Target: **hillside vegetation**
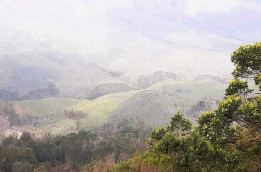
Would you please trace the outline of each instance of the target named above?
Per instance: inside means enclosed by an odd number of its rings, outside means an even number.
[[[205,111],[197,120],[197,124],[194,128],[191,122],[180,111],[171,117],[171,121],[167,127],[154,128],[148,140],[149,148],[145,153],[138,153],[131,159],[127,161],[119,163],[116,167],[110,170],[110,172],[132,172],[139,171],[162,172],[191,172],[197,171],[202,172],[213,171],[232,172],[244,171],[259,172],[261,169],[261,99],[260,93],[261,89],[261,44],[257,43],[253,45],[242,46],[233,53],[231,59],[236,66],[233,72],[234,79],[232,79],[225,93],[225,99],[219,103],[217,108],[212,111]],[[253,92],[255,90],[249,88],[248,81],[253,80],[256,86],[254,95]]]
[[[0,171],[74,171],[78,172],[85,171],[132,172],[194,172],[220,171],[224,172],[239,171],[259,172],[261,168],[261,98],[260,94],[261,88],[261,43],[243,46],[232,54],[232,61],[236,66],[233,73],[233,78],[227,87],[218,81],[172,81],[157,83],[146,89],[110,94],[93,100],[64,98],[49,98],[34,100],[7,102],[3,100],[0,104],[0,116],[2,121],[9,122],[10,126],[2,125],[1,137],[5,131],[5,127],[9,130],[19,130],[21,134],[13,132],[2,138],[0,149]],[[151,129],[153,125],[158,127]],[[255,86],[250,86],[253,82]],[[168,117],[171,113],[175,114]]]
[[[11,102],[14,106],[19,105],[25,113],[29,108],[32,112],[34,117],[37,117],[37,124],[34,126],[22,126],[27,130],[35,132],[49,132],[55,134],[75,131],[76,128],[74,120],[69,119],[64,115],[64,111],[72,109],[84,112],[84,114],[80,121],[80,129],[90,129],[101,126],[107,122],[116,121],[125,118],[138,118],[143,121],[149,126],[158,126],[167,124],[171,115],[180,110],[186,113],[190,112],[192,107],[197,105],[199,101],[215,102],[223,99],[223,96],[226,85],[215,81],[167,81],[155,84],[144,90],[136,90],[124,92],[114,93],[92,100],[84,99],[60,98],[53,97],[35,100],[15,101]],[[188,117],[193,120],[199,115],[195,111],[194,114],[189,114]],[[214,103],[209,110],[213,109],[216,104]]]

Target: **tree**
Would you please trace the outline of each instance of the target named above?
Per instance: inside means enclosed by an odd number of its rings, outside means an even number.
[[[149,143],[152,144],[156,141],[156,142],[162,139],[167,134],[169,134],[179,136],[184,136],[189,133],[189,132],[192,128],[192,124],[190,120],[184,117],[183,113],[180,111],[179,110],[176,114],[171,117],[170,125],[165,128],[164,127],[154,128],[153,129],[150,135],[150,136],[152,140],[149,140]]]
[[[249,89],[248,86],[247,82],[244,82],[238,79],[232,79],[227,89],[226,90],[225,96],[226,94],[226,96],[230,96],[236,94],[238,94],[244,98],[244,102],[245,100],[246,102],[247,94],[252,92],[254,90]]]
[[[198,129],[202,135],[210,139],[212,143],[224,148],[227,147],[234,148],[229,150],[225,149],[224,152],[230,152],[233,150],[238,152],[238,156],[237,160],[240,162],[244,161],[248,162],[249,168],[253,171],[261,171],[261,96],[257,95],[250,97],[248,93],[255,90],[250,90],[248,87],[248,81],[254,80],[257,87],[259,87],[259,91],[261,91],[261,43],[256,43],[253,45],[248,45],[242,46],[233,53],[231,59],[236,66],[233,72],[234,79],[230,83],[226,91],[226,95],[225,100],[220,103],[218,109],[213,112],[206,112],[198,120],[199,124]],[[235,146],[238,149],[234,149]],[[231,146],[232,143],[234,147]]]
[[[247,80],[252,79],[254,80],[256,85],[259,87],[259,91],[261,91],[261,43],[256,43],[253,45],[248,45],[242,46],[238,49],[232,54],[232,61],[236,66],[235,70],[232,73],[235,79],[231,81],[237,81],[235,82],[231,82],[227,90],[226,94],[232,95],[232,94],[236,95],[240,95],[242,93],[242,89],[246,93],[250,92],[248,88]],[[247,97],[244,102],[241,103],[241,106],[234,110],[235,115],[233,119],[236,122],[247,128],[255,128],[255,130],[260,132],[261,114],[260,108],[261,102],[261,96],[255,96],[253,97]]]
[[[217,109],[213,111],[208,111],[202,114],[198,120],[198,124],[191,132],[191,123],[182,117],[181,111],[171,118],[170,124],[167,129],[163,128],[154,129],[151,134],[152,146],[144,155],[140,157],[143,166],[150,166],[150,171],[168,171],[172,172],[179,171],[222,171],[226,172],[235,171],[261,171],[261,95],[249,96],[251,91],[248,87],[248,82],[254,80],[259,89],[254,91],[261,91],[261,43],[256,43],[253,45],[247,45],[239,47],[231,56],[231,60],[236,66],[233,72],[234,79],[230,83],[226,90],[226,96],[224,100],[220,102]],[[135,166],[131,163],[130,167]]]
[[[64,111],[64,115],[68,118],[72,120],[74,120],[74,121],[76,125],[76,129],[78,132],[81,123],[81,119],[85,116],[87,115],[80,110],[79,111],[72,109],[70,110],[66,110]]]
[[[261,72],[261,43],[258,43],[258,42],[253,45],[247,45],[239,47],[236,51],[234,51],[231,57],[231,61],[236,65],[236,67],[232,74],[236,78],[250,79],[249,78],[255,79],[257,85],[259,80]]]
[[[182,112],[180,111],[178,111],[175,115],[171,117],[170,126],[167,127],[167,129],[170,133],[171,132],[176,135],[180,136],[187,133],[188,132],[192,129],[192,125],[191,121],[190,121],[186,118],[184,116]]]

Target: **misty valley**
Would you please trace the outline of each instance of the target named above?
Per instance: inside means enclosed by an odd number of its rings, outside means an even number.
[[[50,79],[35,67],[30,70],[30,74],[22,72],[14,75],[10,69],[11,76],[7,83],[2,82],[0,107],[1,127],[0,168],[4,171],[42,171],[109,171],[113,172],[122,171],[203,171],[220,170],[224,171],[254,169],[259,170],[261,141],[260,132],[261,116],[260,109],[261,105],[260,92],[260,53],[261,47],[260,43],[239,48],[234,52],[231,59],[237,66],[233,72],[234,78],[229,83],[215,76],[209,75],[201,75],[192,80],[187,79],[184,75],[179,76],[174,73],[160,71],[148,76],[140,75],[134,83],[121,79],[121,74],[113,75],[111,72],[96,68],[95,69],[103,72],[106,77],[115,82],[91,83],[92,89],[83,90],[84,86],[78,85],[77,94],[59,85],[59,77],[54,80]],[[240,63],[245,51],[258,54],[250,63]],[[238,80],[238,76],[244,79],[246,75],[255,77],[251,82]],[[14,83],[21,81],[19,87]],[[245,69],[254,71],[249,74]],[[29,81],[33,79],[33,87]],[[47,87],[43,89],[44,81]]]
[[[0,0],[0,172],[261,172],[261,9],[261,2],[257,0],[210,0],[78,0]]]

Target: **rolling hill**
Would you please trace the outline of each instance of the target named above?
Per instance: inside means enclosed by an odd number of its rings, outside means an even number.
[[[177,110],[183,111],[190,119],[195,120],[201,110],[213,109],[216,104],[212,104],[212,106],[195,108],[197,106],[201,106],[199,102],[215,102],[223,99],[224,91],[227,85],[213,81],[167,81],[155,84],[146,89],[140,90],[134,90],[109,94],[92,100],[84,99],[61,98],[53,97],[35,100],[12,101],[12,105],[19,105],[26,112],[27,109],[31,109],[34,116],[37,116],[38,122],[36,126],[23,126],[24,129],[36,132],[40,132],[47,131],[54,134],[71,132],[76,130],[76,125],[74,121],[65,117],[64,112],[65,109],[82,110],[85,114],[81,122],[80,129],[91,129],[102,125],[108,122],[117,121],[123,118],[138,118],[143,121],[149,126],[156,126],[163,125],[169,122],[170,116],[174,114]]]

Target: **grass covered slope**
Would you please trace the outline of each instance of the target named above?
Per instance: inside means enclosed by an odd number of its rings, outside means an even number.
[[[213,102],[218,101],[223,99],[226,85],[215,81],[170,81],[158,83],[153,85],[147,89],[141,91],[134,95],[111,113],[114,119],[118,117],[134,118],[137,117],[146,122],[147,125],[155,126],[164,125],[168,123],[171,116],[179,110],[183,111],[187,116],[193,120],[198,117],[198,115],[190,114],[192,107],[197,105],[200,101],[209,102]]]
[[[39,131],[48,131],[55,134],[76,131],[76,125],[74,121],[65,117],[63,113],[65,109],[70,110],[68,109],[80,110],[84,112],[85,114],[81,121],[80,129],[88,129],[100,126],[107,122],[108,122],[122,118],[139,118],[147,124],[152,126],[159,125],[163,125],[169,122],[170,117],[178,110],[181,110],[186,113],[201,100],[221,100],[223,97],[226,85],[218,82],[212,81],[169,81],[155,84],[148,88],[143,90],[135,90],[110,94],[93,100],[83,99],[61,98],[52,98],[54,97],[36,100],[14,101],[13,104],[21,106],[25,113],[29,108],[33,111],[33,115],[38,117],[38,122],[37,127],[29,127],[30,129]],[[189,114],[185,114],[189,117],[196,118]]]
[[[168,82],[164,82],[160,83],[154,85],[149,88],[151,90],[160,90],[164,91],[170,95],[176,96],[183,100],[185,100],[187,105],[189,105],[188,102],[192,104],[198,103],[197,102],[201,99],[209,99],[218,100],[223,99],[225,91],[227,85],[219,82],[213,81],[172,81]]]
[[[129,98],[133,94],[135,94],[135,91],[131,91],[124,93],[117,93],[110,95],[104,96],[94,100],[81,99],[61,98],[56,98],[52,97],[43,99],[36,100],[16,101],[12,101],[13,105],[20,105],[25,113],[29,108],[33,111],[33,115],[38,118],[38,122],[37,127],[29,127],[30,129],[37,130],[41,130],[48,131],[55,134],[58,133],[62,133],[66,132],[75,131],[76,125],[74,121],[65,117],[63,113],[66,108],[67,110],[71,109],[84,111],[85,115],[81,121],[81,129],[89,129],[103,124],[109,120],[108,118],[109,116],[108,114],[122,102]]]

